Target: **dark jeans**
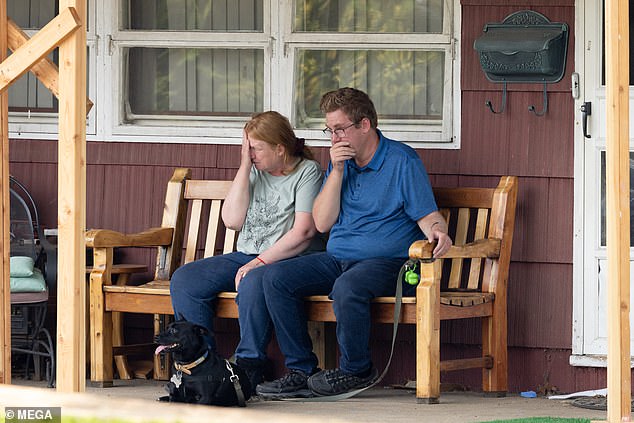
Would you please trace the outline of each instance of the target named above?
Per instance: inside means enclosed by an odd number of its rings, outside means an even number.
[[[303,298],[312,295],[328,295],[332,299],[337,322],[336,334],[341,354],[338,366],[346,373],[359,373],[369,369],[372,365],[369,347],[369,341],[371,325],[370,312],[370,301],[376,296],[394,296],[398,272],[406,259],[387,259],[379,258],[356,261],[341,261],[326,253],[317,253],[288,260],[264,267],[266,270],[262,276],[263,289],[267,307],[274,325],[279,346],[285,357],[287,368],[299,370],[308,374],[318,365],[318,359],[312,351],[312,343],[308,333]],[[404,293],[411,294],[414,288],[410,285],[404,284]]]
[[[170,286],[171,297],[176,319],[184,319],[207,328],[210,334],[208,341],[211,347],[215,349],[213,322],[214,315],[213,302],[219,292],[226,291],[235,291],[235,274],[240,267],[252,260],[256,256],[236,252],[191,262],[177,269],[172,276]],[[239,285],[237,300],[240,318],[240,330],[241,340],[236,351],[236,357],[262,360],[266,358],[265,351],[271,337],[272,327],[270,318],[266,308],[262,287],[261,278],[266,266],[253,269],[247,274]]]

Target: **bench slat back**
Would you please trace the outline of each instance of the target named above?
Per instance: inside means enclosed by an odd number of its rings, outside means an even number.
[[[485,238],[489,214],[489,209],[478,209],[476,221],[476,226],[474,236],[474,240],[480,240]],[[468,283],[467,285],[468,289],[475,290],[479,288],[480,272],[482,265],[482,259],[477,260],[473,259],[471,262],[471,266]]]
[[[501,251],[509,251],[513,233],[517,180],[513,177],[503,177],[497,188],[438,188],[433,190],[441,213],[448,222],[449,233],[456,246],[463,245],[487,238],[496,238],[502,241]],[[496,292],[496,284],[500,275],[499,262],[506,263],[503,271],[507,273],[510,257],[496,259],[482,259],[456,258],[444,260],[441,284],[442,291],[473,291]]]
[[[462,245],[466,244],[470,213],[469,209],[465,208],[459,208],[457,212],[456,231],[454,238],[454,245]],[[449,277],[448,287],[451,289],[456,289],[460,287],[460,282],[462,275],[464,260],[462,259],[453,259],[451,265],[451,269]]]
[[[204,257],[208,257],[213,255],[215,251],[216,245],[216,240],[218,233],[219,228],[218,227],[221,220],[221,216],[222,200],[211,200],[210,210],[209,215],[209,222],[218,222],[218,224],[209,224],[207,230],[206,240],[205,244]]]
[[[182,261],[186,263],[205,257],[235,251],[237,232],[225,228],[221,218],[222,205],[232,181],[204,180],[191,180],[189,171],[183,169],[182,174],[186,175],[179,189],[174,177],[168,186],[163,226],[176,227],[173,244],[165,251],[159,250],[159,262],[167,265],[157,267],[157,279],[167,280]],[[486,238],[501,239],[501,252],[509,252],[513,233],[517,177],[503,177],[497,188],[434,188],[434,194],[441,213],[448,222],[450,235],[456,245],[462,245]],[[499,276],[506,278],[510,256],[497,259],[478,259],[460,258],[444,260],[441,286],[442,290],[496,292]],[[504,262],[503,269],[498,265]]]
[[[200,227],[200,223],[202,212],[203,200],[199,199],[190,201],[191,208],[189,222],[189,228],[187,236],[184,263],[189,263],[195,260],[195,255],[197,247],[198,235]]]
[[[183,263],[188,263],[200,258],[233,251],[235,246],[236,232],[225,228],[221,218],[221,208],[228,191],[231,185],[231,181],[210,180],[190,180],[191,173],[190,169],[177,169],[169,183],[166,196],[162,226],[175,228],[171,246],[159,248],[155,280],[169,280],[173,272]]]
[[[224,227],[221,216],[222,205],[231,185],[231,181],[205,180],[188,180],[185,184],[184,200],[189,203],[188,233],[186,243],[184,263],[188,263],[200,258],[202,249],[202,258],[210,257],[220,252],[224,254],[234,251],[237,232]],[[219,244],[218,237],[222,237]]]
[[[485,238],[489,220],[490,212],[490,208],[472,208],[461,207],[441,209],[448,223],[455,246],[461,246]],[[471,259],[455,258],[450,260],[450,267],[448,272],[446,288],[452,290],[466,290],[475,291],[480,289],[482,263],[482,259]]]

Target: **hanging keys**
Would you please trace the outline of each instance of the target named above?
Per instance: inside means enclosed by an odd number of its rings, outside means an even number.
[[[182,383],[182,373],[181,371],[177,371],[175,374],[174,373],[170,379],[170,381],[174,384],[176,388],[179,388]]]

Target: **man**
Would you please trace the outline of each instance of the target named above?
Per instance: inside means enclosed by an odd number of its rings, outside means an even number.
[[[258,385],[255,391],[266,400],[319,395],[335,395],[367,386],[377,378],[379,372],[372,364],[369,346],[370,328],[370,303],[373,297],[394,295],[398,271],[407,258],[410,244],[424,237],[438,242],[433,255],[440,258],[452,245],[445,221],[438,212],[426,171],[415,151],[404,144],[385,138],[378,128],[377,113],[371,100],[366,93],[352,88],[343,88],[324,94],[319,106],[327,118],[324,133],[331,136],[330,162],[322,189],[314,201],[313,214],[317,230],[330,233],[326,252],[295,258],[270,266],[262,276],[266,302],[289,373],[280,379]],[[337,322],[336,332],[341,354],[339,368],[320,371],[308,332],[303,306],[304,296],[326,294],[332,299]]]

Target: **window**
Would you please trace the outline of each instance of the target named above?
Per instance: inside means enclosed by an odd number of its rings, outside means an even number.
[[[100,100],[95,106],[98,122],[94,140],[218,143],[238,143],[244,123],[254,112],[275,109],[290,117],[298,135],[309,139],[315,146],[329,143],[321,132],[324,118],[319,110],[319,101],[323,93],[341,86],[352,86],[368,92],[377,106],[380,128],[390,136],[420,146],[456,148],[459,108],[457,56],[458,36],[452,30],[459,27],[459,1],[455,0],[119,0],[104,3],[90,0],[89,17],[94,23],[94,35],[89,36],[90,81],[98,81],[95,90]],[[20,88],[22,102],[34,95],[28,89]],[[55,0],[39,0],[27,4],[54,4]],[[17,0],[10,0],[19,9],[31,10]],[[42,98],[37,105],[43,110],[45,103]]]
[[[247,49],[215,49],[130,47],[127,51],[127,106],[126,121],[132,121],[144,118],[171,116],[211,117],[222,118],[233,116],[246,116],[263,109],[263,54],[261,50]]]
[[[300,128],[314,128],[322,126],[323,117],[319,109],[319,101],[323,93],[343,86],[352,86],[366,91],[373,100],[379,114],[380,127],[387,130],[406,132],[399,137],[412,140],[448,141],[450,137],[451,110],[447,107],[451,102],[451,85],[444,76],[451,75],[453,71],[448,66],[452,60],[449,13],[443,0],[296,0],[292,32],[288,37],[295,53],[293,94],[295,123]]]
[[[252,113],[271,107],[270,92],[271,54],[271,41],[269,1],[261,0],[117,0],[106,12],[103,21],[106,44],[105,69],[111,69],[111,76],[103,93],[108,96],[106,118],[112,121],[104,130],[104,138],[119,140],[146,140],[163,142],[235,142],[241,138],[241,128]]]
[[[14,112],[27,112],[56,113],[58,107],[56,98],[38,80],[30,71],[9,87],[9,111]],[[7,13],[17,25],[31,37],[41,28],[57,15],[58,11],[55,2],[45,1],[24,2],[18,1],[8,1],[7,6]],[[57,48],[48,58],[58,64]]]
[[[600,226],[599,247],[603,248],[607,248],[607,218],[606,214],[607,196],[607,159],[605,149],[601,149],[596,153],[600,154],[600,190]],[[634,247],[634,208],[632,205],[632,201],[634,201],[634,152],[629,152],[630,174],[630,220],[631,224],[630,229],[630,247]]]
[[[139,46],[122,46],[126,84],[124,88],[126,107],[124,119],[127,123],[147,119],[163,119],[169,116],[176,118],[185,117],[220,121],[234,117],[246,118],[253,113],[263,110],[264,45],[252,49],[248,44],[262,37],[246,37],[242,40],[223,44],[221,38],[240,33],[263,34],[263,0],[232,2],[175,0],[160,2],[153,0],[125,0],[123,4],[122,37],[136,39],[135,34],[126,31],[143,31],[146,38],[152,38],[152,32],[169,32],[172,40],[163,47]]]
[[[56,97],[29,71],[8,88],[9,104],[9,130],[12,137],[21,137],[56,138],[58,131],[58,102]],[[29,37],[33,36],[52,19],[59,13],[58,1],[50,0],[33,0],[29,1],[13,0],[7,0],[7,14]],[[89,98],[96,104],[94,80],[89,74],[89,69],[95,68],[93,51],[96,43],[96,37],[94,29],[94,20],[90,13],[94,9],[93,0],[87,1],[88,11],[87,56],[88,78],[87,89]],[[87,120],[87,134],[95,134],[95,113],[89,113]],[[58,64],[58,48],[48,56],[54,63]]]

